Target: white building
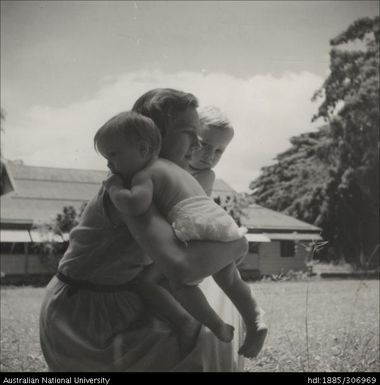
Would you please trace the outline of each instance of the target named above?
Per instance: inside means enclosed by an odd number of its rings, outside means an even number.
[[[0,234],[1,246],[0,267],[3,277],[2,282],[6,282],[6,278],[17,277],[21,279],[35,275],[53,275],[54,269],[44,264],[40,255],[31,253],[31,244],[43,241],[40,234],[33,229],[33,225],[40,222],[48,222],[54,220],[57,214],[61,213],[65,206],[72,206],[77,210],[96,193],[102,180],[106,178],[106,172],[97,170],[84,170],[29,166],[17,163],[10,162],[6,165],[17,189],[1,197]],[[246,216],[242,218],[242,222],[249,230],[247,237],[250,243],[250,250],[241,269],[245,271],[258,273],[262,275],[275,274],[292,270],[305,270],[308,253],[304,245],[310,241],[320,239],[319,228],[257,205],[252,205],[245,210]],[[235,191],[222,180],[216,180],[213,192],[213,198],[220,197],[223,203],[227,196],[233,197]]]

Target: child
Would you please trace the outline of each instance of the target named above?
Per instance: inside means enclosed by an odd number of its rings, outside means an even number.
[[[199,135],[200,147],[193,151],[191,160],[189,165],[190,171],[202,186],[208,195],[211,195],[212,190],[215,179],[215,174],[212,169],[216,166],[224,152],[234,135],[234,130],[229,120],[223,115],[219,109],[213,106],[206,106],[199,110],[199,116],[201,125]],[[263,311],[258,306],[253,298],[251,300],[247,299],[250,304],[246,308],[248,312],[252,305],[257,317],[253,323],[251,314],[245,314],[245,305],[242,304],[241,313],[247,327],[247,343],[252,345],[253,350],[258,354],[262,347],[267,334],[268,328],[262,320]],[[245,284],[241,282],[235,270],[234,274],[235,284],[237,290],[247,291],[244,288]],[[236,298],[248,298],[248,294],[237,295]],[[245,351],[245,343],[240,351]],[[240,311],[238,304],[236,305]]]
[[[143,214],[154,201],[160,211],[167,216],[178,239],[185,242],[195,239],[229,241],[241,238],[243,234],[230,216],[207,196],[199,183],[187,172],[170,161],[158,158],[160,150],[160,132],[151,119],[132,112],[123,112],[110,120],[97,131],[94,140],[95,148],[107,159],[109,168],[113,174],[103,183],[112,201],[122,215],[135,216]],[[194,285],[175,287],[174,294],[184,308],[166,291],[156,283],[157,275],[151,266],[142,278],[139,290],[142,297],[157,313],[165,318],[179,330],[180,345],[183,352],[189,351],[191,341],[200,325],[192,316],[210,328],[221,341],[230,342],[233,337],[233,327],[223,322],[210,306],[199,288]],[[247,290],[243,292],[230,287],[231,280],[237,273],[234,264],[214,274],[215,280],[229,296],[250,296],[248,286],[244,286]],[[250,308],[248,298],[231,298],[240,311],[242,306]],[[252,341],[246,338],[242,352],[251,348]],[[246,319],[250,324],[256,320],[245,309]],[[184,324],[189,326],[184,328]]]

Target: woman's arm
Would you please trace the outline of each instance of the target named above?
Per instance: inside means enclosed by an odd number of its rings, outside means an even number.
[[[187,247],[175,237],[172,227],[153,205],[146,213],[137,217],[132,217],[124,216],[124,220],[132,234],[141,247],[154,261],[157,265],[157,267],[168,279],[181,284],[192,282],[213,274],[226,266],[242,257],[247,253],[248,245],[246,238],[230,242],[202,241],[190,241]]]

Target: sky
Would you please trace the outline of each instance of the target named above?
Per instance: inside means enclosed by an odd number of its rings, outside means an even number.
[[[292,136],[317,129],[323,122],[310,122],[321,101],[311,102],[312,94],[322,85],[329,72],[329,41],[359,18],[379,16],[379,1],[120,1],[5,1],[1,0],[1,106],[6,114],[1,133],[2,154],[7,159],[21,159],[27,165],[106,170],[106,162],[93,149],[93,137],[97,129],[111,117],[121,111],[130,109],[137,98],[154,87],[170,87],[193,93],[198,97],[200,105],[216,105],[227,115],[235,129],[235,136],[215,170],[216,174],[238,191],[248,191],[249,183],[260,175],[261,168],[273,164],[275,156],[289,148]]]

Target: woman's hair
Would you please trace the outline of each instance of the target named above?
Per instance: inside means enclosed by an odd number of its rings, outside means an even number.
[[[144,141],[149,144],[152,153],[157,154],[161,151],[161,136],[160,131],[152,119],[132,111],[126,111],[118,114],[106,122],[103,126],[99,128],[94,137],[94,148],[98,151],[99,145],[106,138],[116,135],[124,136],[127,140],[137,144],[140,141]]]
[[[192,94],[169,88],[157,88],[147,92],[137,99],[133,106],[132,110],[141,114],[147,116],[153,120],[161,131],[162,136],[165,136],[167,122],[169,117],[175,117],[178,113],[183,111],[190,107],[197,108],[198,106],[198,99]]]
[[[198,112],[199,117],[201,126],[201,130],[209,128],[214,128],[222,130],[230,131],[233,136],[234,130],[232,125],[227,116],[223,114],[219,108],[215,106],[204,106],[199,109]]]

